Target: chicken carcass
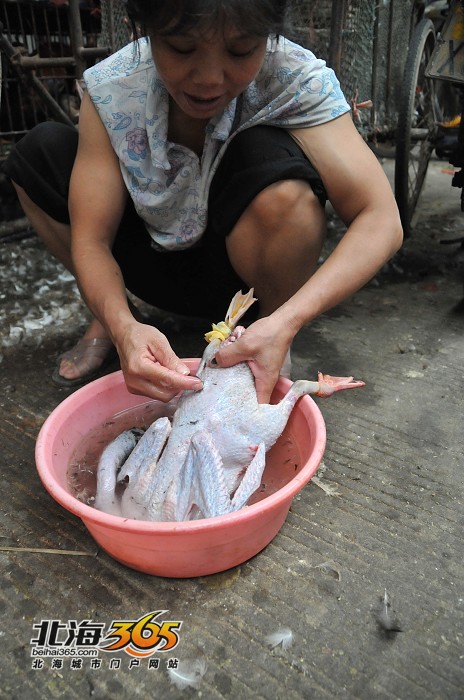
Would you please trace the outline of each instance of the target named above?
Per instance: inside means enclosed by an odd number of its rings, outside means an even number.
[[[204,385],[199,392],[184,392],[180,398],[172,422],[165,416],[155,420],[139,441],[131,430],[123,432],[104,450],[98,468],[95,507],[122,517],[154,521],[181,521],[222,515],[242,508],[260,485],[265,465],[265,455],[281,434],[298,399],[306,393],[326,397],[340,390],[364,386],[362,381],[354,381],[352,377],[332,377],[319,373],[317,381],[296,381],[278,404],[258,404],[253,375],[247,363],[242,362],[228,368],[216,367],[212,361],[219,347],[235,341],[246,330],[236,323],[255,300],[252,288],[245,296],[240,292],[233,298],[224,321],[217,325],[206,336],[209,341],[196,374]],[[118,492],[118,485],[126,485],[121,496]]]

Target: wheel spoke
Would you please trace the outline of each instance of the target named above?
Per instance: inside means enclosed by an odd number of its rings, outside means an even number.
[[[403,89],[398,117],[395,172],[395,193],[406,235],[408,235],[410,224],[425,178],[430,157],[433,149],[434,137],[437,126],[435,116],[435,94],[433,81],[425,76],[425,71],[435,41],[433,25],[429,20],[422,20],[414,30],[406,62]]]

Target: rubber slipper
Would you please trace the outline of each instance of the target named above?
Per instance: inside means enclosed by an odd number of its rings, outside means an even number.
[[[57,363],[52,375],[52,382],[58,386],[66,388],[70,388],[85,384],[97,376],[117,357],[117,353],[111,341],[105,338],[93,338],[91,339],[82,339],[71,349],[61,354],[57,359]],[[69,379],[59,374],[60,365],[63,359],[75,365],[82,373],[76,378]]]
[[[284,361],[282,367],[280,371],[280,376],[287,377],[285,378],[291,379],[292,364],[291,355],[291,349],[289,348],[284,359]]]

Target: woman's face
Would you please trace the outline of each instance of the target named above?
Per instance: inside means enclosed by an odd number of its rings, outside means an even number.
[[[183,34],[165,35],[158,34],[151,37],[152,55],[158,71],[170,95],[180,110],[189,117],[194,119],[207,120],[222,112],[230,101],[241,93],[252,81],[260,70],[264,59],[266,47],[266,38],[253,36],[236,29],[201,32],[196,29]]]

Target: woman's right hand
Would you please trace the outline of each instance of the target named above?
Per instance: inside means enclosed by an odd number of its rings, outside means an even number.
[[[202,386],[202,381],[195,376],[189,376],[189,369],[173,351],[165,335],[152,326],[135,321],[125,327],[124,332],[115,341],[126,384],[129,392],[142,395],[165,402],[169,401],[182,391],[189,390],[200,390]]]

